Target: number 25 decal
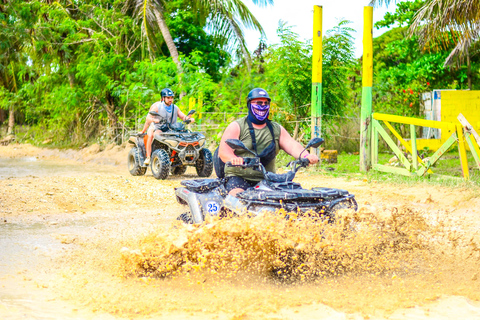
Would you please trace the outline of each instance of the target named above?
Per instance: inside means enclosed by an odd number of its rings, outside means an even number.
[[[218,204],[217,203],[213,201],[208,201],[210,202],[207,202],[205,206],[206,206],[206,211],[207,209],[208,213],[213,214],[217,213],[219,210],[220,209]]]

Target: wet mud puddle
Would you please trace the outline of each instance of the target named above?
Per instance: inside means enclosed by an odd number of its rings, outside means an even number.
[[[73,161],[70,163],[65,163],[65,161],[58,162],[60,161],[38,159],[35,157],[11,158],[0,158],[0,179],[22,178],[32,176],[42,177],[45,176],[75,176],[89,174],[96,172],[107,172],[107,170],[98,167],[93,170],[93,167],[85,166]]]
[[[68,286],[70,276],[74,276],[77,271],[76,265],[71,265],[68,256],[75,256],[77,251],[84,252],[84,247],[89,247],[88,256],[100,249],[101,243],[109,243],[114,242],[123,237],[127,238],[138,235],[134,230],[148,230],[152,224],[161,225],[163,221],[158,221],[158,217],[146,212],[136,212],[137,216],[132,218],[131,213],[119,212],[95,212],[86,214],[71,214],[67,217],[54,216],[10,218],[0,223],[0,319],[114,319],[109,313],[95,312],[88,308],[82,308],[74,300],[64,299],[62,290],[75,290],[74,287],[60,289],[59,283],[63,283]],[[87,260],[97,260],[108,258],[108,252],[103,252],[88,257]],[[97,243],[90,248],[90,239],[102,239]]]
[[[69,211],[65,213],[33,212],[16,216],[12,213],[3,216],[0,227],[0,319],[314,319],[435,319],[480,319],[479,242],[478,227],[447,219],[445,212],[422,211],[412,206],[372,208],[362,205],[357,213],[344,212],[334,224],[311,221],[288,221],[282,217],[286,213],[210,221],[202,226],[185,225],[174,219],[183,210],[171,198],[174,185],[168,181],[152,183],[150,188],[140,189],[145,199],[154,188],[152,208],[133,206],[128,193],[131,184],[149,183],[148,177],[133,178],[117,177],[107,169],[104,180],[111,192],[106,204],[111,203],[113,209]],[[25,185],[29,176],[72,175],[75,179],[55,182],[55,196],[75,184],[80,194],[93,191],[86,187],[95,181],[83,178],[96,170],[88,168],[71,173],[68,166],[32,161],[14,170],[4,171],[3,165],[16,166],[25,162],[1,159],[0,175],[15,189],[17,183]],[[103,199],[94,194],[90,199]],[[106,193],[103,185],[98,192]],[[25,200],[25,206],[34,206]]]

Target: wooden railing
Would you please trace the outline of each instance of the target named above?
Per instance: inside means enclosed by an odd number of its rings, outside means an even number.
[[[446,153],[451,146],[457,143],[458,147],[460,162],[464,179],[468,181],[469,175],[467,157],[466,153],[465,138],[463,132],[462,125],[454,123],[419,119],[393,115],[374,113],[372,116],[372,169],[380,171],[400,174],[408,176],[416,175],[421,176],[427,174],[433,174],[431,169],[441,156]],[[441,132],[453,132],[441,147],[431,156],[425,159],[421,159],[418,155],[416,143],[416,130],[415,126],[430,127],[432,128],[445,129]],[[381,136],[395,154],[405,168],[400,168],[378,164],[378,148],[379,136]],[[392,122],[410,125],[410,143],[403,139],[390,123]],[[381,124],[380,121],[384,124],[412,156],[412,161],[411,163],[390,136]],[[472,146],[470,150],[474,150]]]

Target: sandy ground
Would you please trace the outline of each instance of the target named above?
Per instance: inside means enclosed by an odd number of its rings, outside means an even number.
[[[324,230],[322,237],[309,238],[309,234],[319,234],[312,224],[294,225],[270,218],[230,221],[214,221],[206,227],[183,226],[175,218],[186,209],[175,202],[174,191],[182,179],[197,178],[191,167],[183,177],[170,177],[163,181],[155,180],[150,172],[140,177],[130,176],[126,166],[128,149],[111,145],[101,152],[95,145],[86,149],[63,151],[37,148],[29,145],[0,146],[0,319],[343,319],[480,319],[480,275],[478,269],[480,257],[480,199],[478,189],[466,186],[458,188],[435,187],[421,184],[411,186],[369,182],[361,177],[346,179],[328,177],[317,167],[298,174],[296,180],[304,187],[325,186],[346,189],[355,195],[359,205],[358,213],[344,213],[356,217],[358,228],[354,235],[339,237],[335,230]],[[287,281],[278,281],[267,269],[287,253],[291,256],[295,271],[289,270]],[[161,275],[147,272],[153,267],[170,271]],[[265,249],[275,243],[270,255]]]

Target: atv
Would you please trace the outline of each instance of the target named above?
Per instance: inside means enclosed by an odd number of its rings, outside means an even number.
[[[320,138],[313,138],[300,154],[298,159],[289,163],[290,171],[282,174],[267,172],[261,162],[258,154],[248,149],[239,139],[227,139],[226,143],[233,149],[244,149],[255,157],[243,157],[244,165],[238,165],[245,168],[250,167],[263,173],[264,179],[254,186],[234,196],[229,195],[225,188],[225,179],[201,179],[185,180],[180,183],[184,186],[175,189],[176,198],[179,203],[189,207],[189,211],[180,215],[177,219],[187,223],[193,223],[198,224],[204,222],[207,215],[223,217],[229,215],[241,215],[247,213],[251,215],[257,215],[262,212],[274,212],[283,208],[285,212],[294,213],[297,218],[310,217],[334,221],[336,212],[341,209],[352,209],[356,211],[358,207],[354,195],[345,190],[332,188],[316,187],[310,189],[303,189],[299,183],[293,182],[296,173],[300,168],[309,166],[309,160],[300,156],[310,147],[317,148],[325,141]],[[233,166],[228,161],[225,166]],[[291,219],[293,215],[287,215]]]
[[[212,174],[213,168],[213,161],[211,151],[205,147],[205,137],[202,133],[189,131],[186,126],[191,120],[187,120],[170,125],[164,122],[155,124],[155,134],[152,142],[151,165],[151,169],[153,176],[157,179],[166,179],[170,173],[173,175],[180,175],[184,174],[188,166],[194,166],[199,177],[208,177]],[[146,156],[146,150],[147,136],[144,132],[143,134],[131,134],[129,141],[133,146],[128,155],[128,168],[130,173],[135,176],[144,175],[148,167],[144,163]],[[161,117],[157,112],[151,111],[148,113],[155,117]],[[187,117],[193,114],[195,110],[188,111]],[[157,130],[162,131],[159,134]]]

